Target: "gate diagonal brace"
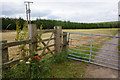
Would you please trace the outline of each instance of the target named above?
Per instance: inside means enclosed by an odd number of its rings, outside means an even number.
[[[48,48],[50,47],[45,48],[49,51],[52,51]],[[46,46],[45,42],[42,42],[43,45]],[[53,52],[50,53],[53,54]]]
[[[54,33],[52,33],[46,45],[43,41],[42,43],[45,47],[44,50],[43,50],[41,55],[43,55],[46,49],[49,49],[47,50],[51,51],[48,47],[48,45],[50,41],[51,40]],[[52,52],[51,52],[52,54],[54,53]]]

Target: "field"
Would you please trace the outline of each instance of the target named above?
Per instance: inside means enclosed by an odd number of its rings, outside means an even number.
[[[119,30],[116,28],[110,28],[108,29],[63,29],[63,32],[76,32],[85,33],[98,34],[109,35],[113,35],[113,32],[115,32]],[[1,35],[2,33],[2,40],[7,40],[8,42],[15,41],[16,33],[16,31],[6,31],[8,32],[4,32],[0,33]],[[49,32],[48,34],[43,34],[42,37],[44,38],[48,38],[50,36]]]
[[[84,77],[85,69],[87,65],[87,63],[84,63],[70,60],[70,61],[58,64],[54,64],[51,66],[55,69],[52,69],[50,77],[55,78],[77,78]],[[63,29],[63,32],[73,32],[86,33],[95,34],[110,35],[116,35],[118,31],[118,29],[116,28],[112,28],[110,29]],[[15,41],[16,32],[14,31],[10,31],[8,32],[3,32],[2,35],[2,40],[7,40],[9,42]],[[9,48],[9,54],[11,56],[9,56],[11,60],[14,56],[16,60],[18,57],[19,59],[19,55],[16,59],[17,49],[17,47],[11,47],[13,48]],[[91,38],[90,36],[76,35],[72,35],[69,37],[77,39],[81,39],[90,40]],[[105,37],[96,36],[95,38],[94,36],[94,40],[96,41],[100,41],[99,40],[104,42],[110,39],[111,38]],[[91,45],[87,42],[83,41],[76,41],[72,42],[72,43],[80,45]],[[43,34],[42,37],[43,39],[47,38],[46,39],[50,37],[51,33],[45,33],[47,34]],[[100,47],[104,44],[94,43],[92,44],[95,46]],[[51,41],[50,44],[53,44],[53,41]],[[50,48],[53,49],[54,49],[54,47]],[[69,47],[71,47],[70,45]],[[81,65],[82,63],[82,67]],[[67,70],[66,68],[67,66]],[[74,67],[75,66],[77,67]],[[61,74],[62,73],[64,74]],[[66,74],[67,73],[69,74]]]

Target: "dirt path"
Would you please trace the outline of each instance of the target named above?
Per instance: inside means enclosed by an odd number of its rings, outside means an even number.
[[[84,77],[89,78],[118,78],[118,72],[119,71],[115,70],[109,68],[98,66],[93,64],[89,64],[86,71],[86,76]],[[101,47],[104,49],[106,49],[116,51],[118,50],[118,46],[116,45],[105,44]],[[101,54],[97,54],[96,56],[99,56],[103,58],[107,58],[117,60],[119,59],[116,57],[112,57]],[[118,52],[110,52],[101,50],[98,52],[103,53],[109,54],[117,56],[118,54]],[[105,60],[101,59],[96,57],[95,59],[97,60],[101,60],[102,61],[111,63],[119,65],[117,64],[119,63],[115,61]],[[118,44],[118,38],[114,38],[108,41],[106,42],[114,43]],[[108,64],[104,64],[109,66],[111,65]],[[100,62],[95,61],[95,62],[100,63]],[[111,66],[114,67],[116,66]],[[101,64],[103,64],[102,62]]]

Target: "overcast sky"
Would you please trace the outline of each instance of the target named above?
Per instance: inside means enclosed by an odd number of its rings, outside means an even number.
[[[117,21],[118,19],[118,4],[119,0],[28,0],[33,2],[35,3],[31,4],[31,18],[34,19],[38,18],[47,19],[68,21],[75,22],[85,22],[89,23],[94,22],[100,22]],[[2,14],[0,14],[0,17],[17,17],[17,18],[21,17],[25,19],[26,19],[25,12],[25,6],[24,1],[29,1],[27,0],[2,0],[0,6],[3,9],[1,10],[0,8],[0,12],[2,12]]]

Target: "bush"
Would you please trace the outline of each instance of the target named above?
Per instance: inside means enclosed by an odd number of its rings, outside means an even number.
[[[25,78],[30,79],[37,78],[35,79],[44,78],[46,77],[49,78],[49,76],[45,75],[50,72],[50,69],[48,65],[46,64],[48,63],[45,63],[41,62],[39,58],[37,57],[35,58],[29,58],[32,60],[27,60],[30,62],[27,62],[23,61],[18,64],[15,65],[10,68],[6,67],[3,67],[3,73],[2,74],[3,78],[10,78],[10,79],[14,78],[12,79],[17,78]]]

